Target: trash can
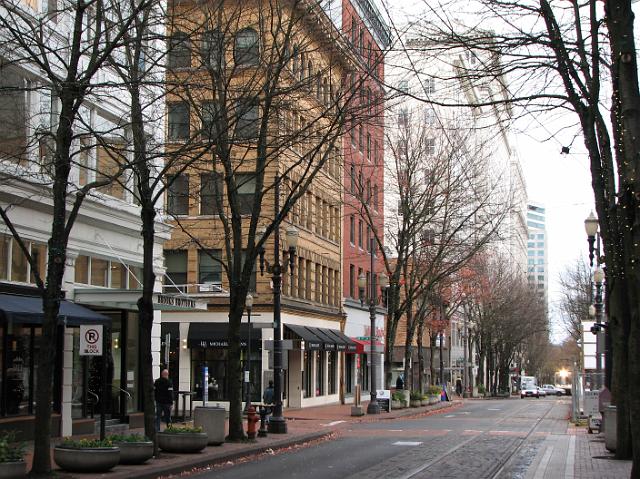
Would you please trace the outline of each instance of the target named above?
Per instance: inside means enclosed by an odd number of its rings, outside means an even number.
[[[206,432],[208,436],[208,445],[220,445],[224,443],[225,439],[225,428],[226,410],[222,407],[196,407],[194,411],[194,426],[203,428],[204,432]]]
[[[617,410],[616,406],[610,405],[604,408],[605,438],[605,445],[606,449],[612,452],[615,452],[617,445]]]

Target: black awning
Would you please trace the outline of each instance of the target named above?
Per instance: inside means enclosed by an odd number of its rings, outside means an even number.
[[[305,350],[319,350],[323,349],[325,340],[313,332],[318,328],[287,324],[285,326],[291,331],[305,341]]]
[[[329,351],[337,351],[337,341],[336,337],[331,334],[328,329],[318,328],[313,328],[313,332],[318,336],[322,338],[324,342],[324,350]]]
[[[357,344],[342,332],[338,330],[327,329],[323,331],[332,335],[336,338],[337,350],[342,351],[349,353],[355,353],[357,350]]]
[[[10,321],[21,324],[42,324],[43,318],[42,298],[31,296],[25,296],[9,294],[0,294],[0,312],[6,321]],[[93,311],[85,307],[66,300],[61,300],[58,318],[59,323],[73,326],[84,324],[111,324],[111,318]]]
[[[187,346],[190,348],[196,347],[203,348],[226,348],[229,346],[228,335],[228,323],[203,322],[189,323],[189,330],[187,338]],[[248,343],[250,325],[244,323],[240,325],[241,347],[247,347]],[[251,346],[256,348],[260,346],[261,334],[261,330],[252,330],[251,339]]]

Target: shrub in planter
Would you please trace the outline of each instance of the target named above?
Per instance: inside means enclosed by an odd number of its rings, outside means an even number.
[[[428,387],[427,392],[429,399],[429,404],[434,404],[440,402],[441,396],[441,388],[438,386],[433,385]]]
[[[24,443],[15,443],[15,433],[12,431],[0,435],[0,478],[14,479],[21,478],[26,476],[26,464],[23,459],[24,453]]]
[[[392,393],[392,403],[391,405],[392,409],[400,409],[406,407],[406,404],[404,399],[404,395],[401,391],[396,391]]]
[[[123,435],[112,435],[108,437],[114,444],[120,448],[120,464],[143,464],[153,456],[154,448],[153,442],[143,435],[137,434],[127,434]]]
[[[208,440],[208,435],[204,432],[202,427],[180,426],[175,426],[171,425],[157,435],[158,446],[163,450],[168,452],[183,453],[194,453],[199,452],[207,446]]]
[[[120,460],[120,449],[109,439],[100,440],[98,439],[88,439],[74,440],[66,438],[60,444],[54,447],[54,460],[59,467],[70,472],[104,472],[108,471],[118,464]]]
[[[479,385],[477,388],[478,393],[479,395],[484,397],[486,393],[486,389],[484,385]]]
[[[419,407],[421,406],[421,402],[422,394],[418,391],[412,391],[410,394],[410,406],[413,407]]]

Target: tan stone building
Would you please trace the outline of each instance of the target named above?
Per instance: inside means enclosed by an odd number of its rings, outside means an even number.
[[[270,225],[276,214],[275,201],[278,184],[280,209],[292,205],[279,231],[283,243],[289,228],[296,227],[299,239],[294,258],[289,258],[286,244],[281,244],[283,265],[294,265],[283,273],[282,316],[286,351],[284,389],[285,406],[300,407],[338,401],[346,354],[353,354],[356,345],[343,334],[341,241],[342,235],[341,84],[351,62],[341,45],[341,37],[316,2],[278,2],[274,0],[223,4],[182,2],[173,11],[167,73],[168,83],[177,85],[167,104],[168,149],[177,155],[168,177],[167,212],[174,227],[171,239],[165,245],[166,291],[180,292],[207,302],[207,311],[163,314],[163,357],[179,390],[195,392],[195,404],[205,399],[223,404],[229,399],[227,326],[229,319],[229,260],[237,243],[246,246],[252,220],[261,239],[261,229]],[[265,243],[265,270],[262,276],[258,259],[248,287],[254,300],[250,325],[241,324],[242,359],[249,372],[252,401],[259,401],[274,369],[269,349],[273,335],[273,292],[268,265],[273,264],[274,245],[272,235]],[[230,236],[237,221],[241,221],[241,242]],[[204,387],[205,367],[210,381]]]

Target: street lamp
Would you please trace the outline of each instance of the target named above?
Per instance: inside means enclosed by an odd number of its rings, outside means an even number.
[[[274,355],[273,359],[274,369],[274,405],[272,415],[268,424],[268,432],[273,433],[287,434],[287,425],[283,413],[282,395],[283,387],[283,377],[282,343],[283,331],[281,317],[282,269],[280,262],[280,235],[279,225],[274,228],[273,234],[274,238],[274,264],[270,267],[266,264],[272,275],[273,289],[273,312],[275,328],[274,335]],[[295,263],[295,253],[297,247],[299,232],[292,224],[286,230],[285,234],[289,258],[288,264],[290,273],[292,276]],[[279,212],[280,182],[279,176],[276,174],[274,192],[275,196],[274,207],[276,214]],[[265,258],[265,250],[262,246],[259,251],[261,276],[264,272]],[[262,239],[266,233],[266,229],[260,227],[259,234]],[[285,273],[287,268],[287,263],[285,263]]]
[[[247,358],[245,362],[245,376],[244,378],[246,386],[246,394],[245,411],[248,411],[251,406],[251,387],[250,372],[251,350],[251,315],[253,304],[253,297],[251,294],[247,294],[245,301],[245,308],[247,312],[248,320],[248,337],[247,354]]]
[[[590,214],[584,222],[585,230],[587,235],[589,247],[589,252],[590,266],[593,266],[594,253],[595,247],[594,249],[595,238],[598,231],[598,220],[595,216],[592,210]]]
[[[376,337],[376,280],[374,260],[375,258],[375,238],[369,238],[370,244],[370,274],[371,278],[369,304],[370,326],[370,355],[371,359],[370,376],[370,401],[367,408],[367,414],[380,414],[380,407],[377,401],[376,372],[375,361]],[[358,285],[360,293],[361,305],[364,304],[366,281],[365,273],[361,273],[358,278]],[[380,276],[380,286],[383,291],[388,287],[389,283],[387,275],[383,273]]]

